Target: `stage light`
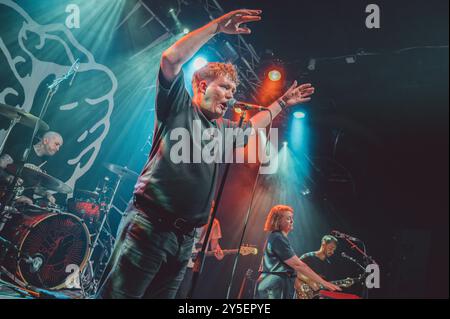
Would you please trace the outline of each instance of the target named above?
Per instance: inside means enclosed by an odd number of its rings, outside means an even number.
[[[293,115],[296,119],[300,119],[305,118],[306,114],[305,113],[300,111],[297,111],[293,113]]]
[[[286,141],[285,142],[284,140],[283,145],[285,148],[288,144],[288,142]]]
[[[184,28],[183,31],[184,34],[188,34],[190,30],[188,28]]]
[[[199,57],[194,60],[193,65],[195,71],[205,66],[208,62],[205,58],[201,57]]]
[[[305,187],[301,192],[302,195],[305,196],[309,195],[311,192],[309,188]]]
[[[268,74],[269,79],[272,81],[279,81],[281,79],[281,75],[280,71],[276,70],[271,70]]]

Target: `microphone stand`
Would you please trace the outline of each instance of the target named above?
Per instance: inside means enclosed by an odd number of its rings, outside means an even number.
[[[341,257],[342,255],[342,257],[347,259],[353,262],[354,263],[363,270],[364,273],[365,271],[365,267],[360,264],[360,263],[353,258],[343,253],[342,253]]]
[[[193,270],[193,274],[191,286],[186,299],[192,299],[194,293],[198,282],[198,279],[203,269],[206,255],[206,251],[209,244],[209,240],[212,228],[217,211],[222,195],[225,184],[229,172],[230,164],[231,164],[228,160],[225,164],[225,168],[217,194],[213,210],[210,216],[206,233],[203,242],[202,247],[200,251],[197,256]],[[238,124],[238,128],[241,128],[246,114],[244,110],[240,116]]]
[[[259,173],[260,168],[262,163],[260,160],[259,162],[257,175],[254,182],[251,196],[251,200],[248,208],[246,214],[243,228],[242,233],[239,244],[239,252],[235,255],[234,262],[232,272],[227,291],[226,299],[230,299],[231,290],[234,280],[236,273],[237,265],[240,255],[240,250],[242,246],[248,223],[251,214],[251,210],[257,186],[258,179],[260,174]],[[268,136],[267,138],[265,150],[267,151],[270,141],[270,133],[273,121],[273,117],[271,112],[268,108],[260,110],[269,112],[270,118],[270,123]],[[270,147],[269,150],[270,153]]]
[[[378,265],[378,264],[371,256],[367,255],[366,250],[366,248],[364,243],[362,240],[361,242],[363,246],[363,250],[351,240],[347,237],[343,239],[349,244],[351,249],[354,249],[361,254],[364,258],[364,263],[365,267],[363,267],[365,272],[367,266],[370,264],[374,264]],[[366,285],[364,283],[363,296],[364,299],[368,299],[369,295],[368,294],[369,291]]]

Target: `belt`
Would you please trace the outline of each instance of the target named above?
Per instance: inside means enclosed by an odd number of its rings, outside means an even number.
[[[174,216],[170,213],[160,212],[156,209],[152,209],[144,207],[138,203],[135,197],[133,203],[136,209],[137,209],[143,213],[154,223],[171,229],[182,234],[185,234],[193,231],[197,226],[193,223],[192,223],[185,219],[177,216]]]

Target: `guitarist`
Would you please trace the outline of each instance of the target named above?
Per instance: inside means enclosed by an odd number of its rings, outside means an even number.
[[[265,245],[263,258],[260,269],[255,294],[256,299],[294,299],[294,288],[296,273],[301,273],[313,279],[331,291],[340,290],[340,288],[324,280],[296,255],[289,242],[288,235],[293,229],[293,211],[292,207],[284,205],[275,205],[270,211],[266,219],[264,230],[270,233]]]
[[[333,236],[329,235],[325,235],[322,239],[320,248],[318,251],[310,252],[303,254],[300,258],[303,262],[307,264],[311,269],[322,277],[326,280],[330,280],[332,276],[332,269],[331,262],[329,258],[334,255],[335,251],[337,247],[338,240]],[[314,281],[300,273],[297,276],[296,288],[302,281],[306,283],[315,291],[319,289],[319,285]]]
[[[191,285],[193,273],[193,269],[195,264],[195,259],[197,254],[201,249],[205,237],[208,224],[207,224],[202,227],[196,229],[195,233],[194,244],[192,250],[192,254],[194,257],[189,260],[185,274],[176,296],[176,299],[186,299]],[[224,258],[224,254],[220,246],[219,241],[222,237],[220,223],[215,217],[213,224],[209,240],[209,246],[206,251],[213,251],[216,259],[220,261]]]

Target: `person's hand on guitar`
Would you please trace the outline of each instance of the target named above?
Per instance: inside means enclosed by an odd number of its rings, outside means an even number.
[[[224,254],[220,246],[218,244],[214,252],[214,256],[215,256],[217,260],[222,260],[224,258]]]
[[[314,290],[312,291],[316,291],[320,290],[320,286],[319,284],[315,282],[311,282],[310,285],[310,287]]]
[[[327,281],[325,281],[325,282],[321,284],[328,290],[333,291],[341,291],[343,290],[339,287]]]

